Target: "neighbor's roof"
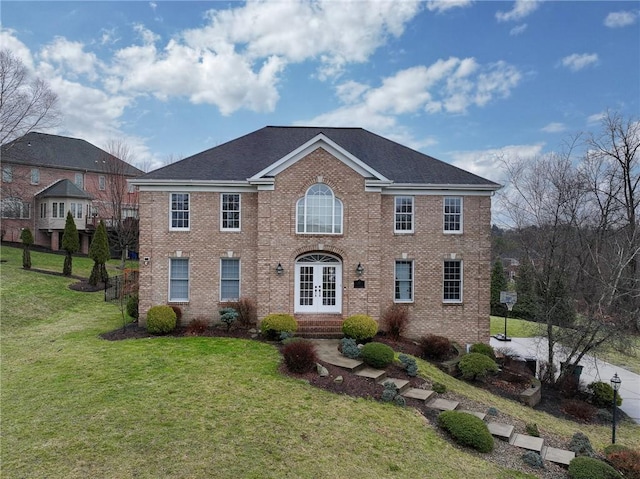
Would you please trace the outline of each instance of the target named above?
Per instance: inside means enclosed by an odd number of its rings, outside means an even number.
[[[500,185],[370,132],[361,128],[293,127],[268,126],[241,137],[146,174],[138,180],[231,181],[245,181],[277,162],[299,147],[317,136],[322,134],[374,170],[395,183],[443,185],[474,185],[498,189]]]
[[[44,198],[57,197],[70,198],[93,199],[91,195],[77,187],[74,183],[67,179],[60,179],[35,195],[38,198]]]
[[[84,140],[62,136],[31,132],[18,139],[2,145],[1,158],[3,162],[21,164],[36,167],[45,167],[60,168],[110,174],[113,170],[105,169],[104,160],[109,157],[116,157]],[[144,173],[128,163],[116,158],[117,162],[122,162],[122,171],[125,176],[138,176]]]

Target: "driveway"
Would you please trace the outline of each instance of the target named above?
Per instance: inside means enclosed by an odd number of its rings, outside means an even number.
[[[579,362],[583,367],[581,378],[582,383],[588,384],[594,381],[600,381],[610,384],[610,379],[617,373],[622,382],[620,387],[619,394],[623,401],[620,409],[636,422],[640,424],[640,375],[634,373],[591,356],[587,355]],[[500,341],[492,337],[490,341],[491,346],[497,349],[504,348],[512,350],[515,354],[525,357],[535,357],[540,361],[545,361],[547,357],[548,343],[545,337],[525,338],[511,338],[511,341]],[[556,357],[564,358],[561,347],[557,345]]]

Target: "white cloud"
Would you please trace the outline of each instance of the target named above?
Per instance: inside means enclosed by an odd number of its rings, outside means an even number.
[[[572,71],[576,72],[581,70],[590,66],[596,65],[599,59],[597,53],[586,54],[588,53],[580,54],[576,53],[565,57],[561,59],[560,64],[563,66],[568,68]]]
[[[553,122],[548,124],[541,129],[542,132],[549,133],[559,133],[565,131],[566,131],[566,127],[567,126],[562,123],[558,122]]]
[[[444,12],[453,8],[468,7],[473,3],[472,0],[427,0],[427,6],[428,10],[433,11],[440,13]]]
[[[512,36],[517,36],[523,33],[527,29],[528,25],[525,23],[523,24],[522,24],[512,28],[509,33]]]
[[[496,12],[496,17],[499,22],[514,21],[518,21],[528,16],[538,8],[539,4],[539,0],[516,0],[513,9],[507,12],[501,11]]]
[[[631,25],[635,23],[638,17],[638,12],[630,11],[619,11],[617,12],[612,12],[608,14],[604,21],[604,25],[610,28],[620,28],[625,27]]]
[[[587,119],[587,123],[591,125],[593,124],[600,123],[607,116],[607,112],[606,111],[602,111],[588,116]]]
[[[58,74],[61,70],[70,77],[75,77],[79,75],[86,75],[89,80],[93,81],[97,79],[98,75],[96,69],[100,66],[97,58],[95,54],[85,52],[83,43],[77,42],[73,42],[61,37],[56,37],[53,42],[45,46],[40,52],[42,60],[57,65]]]

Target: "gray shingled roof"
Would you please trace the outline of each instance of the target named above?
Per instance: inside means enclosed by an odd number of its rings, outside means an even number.
[[[88,199],[94,199],[91,195],[77,187],[74,183],[67,179],[62,179],[57,181],[34,196],[38,198],[61,197],[77,198]]]
[[[36,167],[47,167],[60,168],[101,173],[106,173],[103,161],[108,157],[113,157],[109,153],[84,140],[73,138],[34,132],[32,132],[18,139],[3,145],[1,150],[3,162],[21,164]],[[117,158],[117,161],[122,161],[124,175],[134,177],[143,174],[141,170]]]
[[[146,174],[138,179],[145,180],[177,180],[244,181],[271,165],[311,139],[321,133],[376,171],[396,183],[440,185],[479,185],[498,188],[498,184],[446,163],[360,128],[290,127],[268,126],[241,137]]]

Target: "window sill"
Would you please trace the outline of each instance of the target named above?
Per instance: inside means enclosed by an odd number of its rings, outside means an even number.
[[[413,231],[394,231],[394,235],[397,236],[410,236],[415,234],[415,232]]]
[[[444,301],[441,303],[445,306],[458,306],[463,305],[463,301]]]
[[[189,300],[188,299],[186,300],[168,300],[168,304],[173,305],[187,305],[189,304]]]
[[[414,300],[394,300],[394,303],[399,304],[414,304]]]
[[[443,231],[443,234],[448,235],[462,235],[463,233],[463,231]]]

